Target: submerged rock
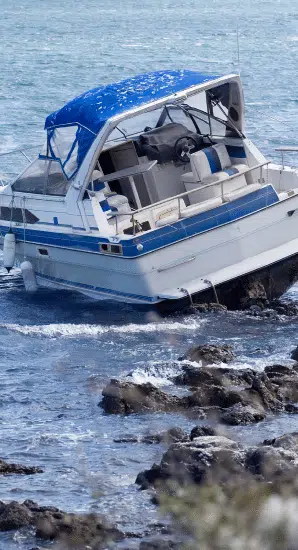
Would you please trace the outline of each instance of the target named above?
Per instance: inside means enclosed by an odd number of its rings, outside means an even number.
[[[29,475],[39,473],[43,473],[43,470],[41,468],[32,466],[26,466],[18,464],[12,463],[8,463],[0,458],[0,475],[13,475],[11,474]]]
[[[180,360],[187,360],[199,363],[203,366],[219,363],[227,363],[232,361],[235,359],[235,355],[233,351],[231,346],[227,345],[200,345],[195,347],[194,347],[187,351],[186,354],[181,357]]]
[[[150,383],[140,384],[139,385],[132,382],[120,381],[112,379],[108,385],[103,389],[103,398],[99,405],[103,408],[106,413],[113,414],[128,414],[151,411],[171,411],[179,409],[182,405],[181,398],[170,395],[162,391]]]
[[[117,443],[135,443],[156,444],[163,443],[168,444],[173,443],[179,441],[185,441],[189,438],[185,431],[180,428],[175,428],[175,427],[163,432],[159,434],[145,435],[147,436],[139,437],[130,436],[112,440]]]

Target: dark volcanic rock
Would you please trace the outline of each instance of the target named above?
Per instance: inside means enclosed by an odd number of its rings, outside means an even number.
[[[256,373],[250,369],[242,369],[238,370],[230,368],[208,367],[197,367],[193,365],[183,365],[181,372],[173,381],[178,385],[182,385],[197,386],[214,384],[215,385],[251,385],[253,378]]]
[[[5,505],[3,502],[0,502],[0,531],[7,531],[17,529],[29,525],[33,522],[33,515],[29,508],[23,504],[19,504],[18,502],[13,501]]]
[[[195,426],[191,431],[190,435],[190,439],[191,441],[196,438],[200,437],[209,436],[213,436],[217,435],[217,430],[214,428],[210,426],[206,425],[201,425],[203,426]]]
[[[298,454],[298,432],[293,432],[291,433],[282,435],[282,436],[277,437],[270,440],[264,440],[263,445],[267,446],[280,447],[281,447],[286,450],[295,450]]]
[[[246,469],[255,475],[262,476],[262,478],[268,481],[271,481],[286,474],[294,469],[297,465],[297,452],[283,449],[281,448],[275,448],[272,446],[264,446],[256,449],[248,450],[245,465]]]
[[[265,417],[265,412],[259,408],[255,408],[249,405],[243,405],[239,403],[223,411],[220,417],[221,422],[228,425],[245,425],[255,423],[262,421]]]
[[[235,357],[231,346],[227,345],[202,345],[191,348],[184,356],[179,359],[183,360],[187,360],[197,362],[202,364],[202,366],[219,363],[227,363],[233,361]]]
[[[143,472],[137,476],[136,483],[140,485],[144,489],[151,485],[155,485],[165,480],[174,479],[182,485],[192,483],[201,483],[207,479],[211,472],[223,480],[229,475],[239,473],[243,467],[245,456],[243,451],[241,445],[223,436],[205,436],[194,439],[192,442],[173,444],[163,456],[161,462],[160,466],[154,465],[152,469]]]
[[[102,516],[93,514],[85,515],[68,514],[54,507],[40,506],[32,501],[28,500],[21,504],[14,501],[7,503],[0,502],[0,531],[5,531],[18,529],[25,526],[34,525],[36,529],[36,537],[51,540],[55,539],[70,548],[75,547],[77,548],[92,544],[92,548],[100,549],[106,547],[109,541],[121,540],[124,536],[120,531],[108,525],[106,521]]]
[[[160,390],[150,383],[142,384],[139,385],[134,383],[112,379],[108,385],[103,389],[103,398],[99,405],[103,408],[106,413],[113,414],[127,414],[151,411],[172,411],[181,408],[182,404],[180,397],[170,395]]]
[[[205,436],[195,437],[192,441],[188,442],[173,444],[163,456],[160,465],[155,465],[150,469],[138,475],[136,482],[143,488],[147,488],[151,485],[158,487],[162,482],[174,480],[180,485],[192,483],[200,484],[210,480],[216,483],[228,484],[245,480],[245,476],[256,476],[256,480],[274,482],[290,476],[295,480],[298,472],[298,433],[293,433],[272,440],[266,441],[260,446],[246,447],[226,437],[220,436]]]
[[[191,407],[195,406],[200,407],[205,407],[216,406],[222,408],[226,408],[232,406],[236,403],[243,402],[243,398],[240,391],[231,390],[222,386],[217,386],[213,385],[211,386],[203,386],[199,388],[190,396],[188,396],[188,406]]]
[[[298,345],[293,351],[292,349],[291,355],[291,359],[292,359],[298,362]]]
[[[38,467],[33,467],[21,465],[20,464],[8,463],[5,461],[0,459],[0,475],[20,474],[24,475],[28,475],[38,473],[43,473],[42,469]]]
[[[214,303],[210,302],[212,303],[199,303],[194,305],[195,309],[201,313],[206,313],[210,312],[217,313],[224,313],[228,310],[227,306],[221,305],[223,304]]]

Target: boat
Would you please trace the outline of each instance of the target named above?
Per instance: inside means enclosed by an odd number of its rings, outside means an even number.
[[[31,288],[45,287],[74,290],[96,298],[143,305],[159,309],[170,310],[201,302],[217,302],[236,309],[259,288],[267,300],[280,297],[298,278],[298,169],[270,162],[245,134],[243,88],[238,74],[212,75],[190,70],[169,70],[149,73],[93,89],[80,95],[46,118],[45,125],[46,139],[39,155],[16,178],[0,187],[0,227],[5,266],[9,269],[16,263],[31,279]],[[281,154],[298,148],[280,147]]]

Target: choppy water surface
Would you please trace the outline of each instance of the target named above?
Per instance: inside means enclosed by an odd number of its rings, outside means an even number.
[[[160,459],[163,447],[114,443],[113,438],[126,434],[157,432],[174,425],[190,428],[194,423],[177,415],[153,414],[126,418],[106,417],[98,406],[102,388],[109,379],[131,373],[135,382],[148,380],[167,386],[169,376],[178,371],[177,357],[190,346],[208,341],[232,343],[237,353],[239,363],[262,369],[266,364],[284,360],[297,342],[297,320],[264,321],[234,313],[223,315],[179,315],[162,319],[133,310],[130,306],[98,303],[71,293],[41,292],[34,297],[26,296],[17,272],[9,276],[0,270],[0,410],[1,438],[0,455],[7,460],[42,466],[46,473],[30,477],[13,476],[2,478],[0,500],[23,500],[27,498],[73,511],[90,510],[105,512],[126,530],[142,531],[148,524],[157,522],[158,517],[146,494],[139,492],[133,484],[137,473]],[[0,151],[43,141],[43,124],[45,116],[85,89],[138,73],[161,68],[196,68],[218,74],[237,70],[236,28],[239,24],[241,65],[247,106],[247,131],[260,148],[275,158],[274,149],[279,143],[298,145],[297,131],[298,97],[295,69],[298,55],[298,18],[295,3],[285,0],[271,4],[262,0],[253,0],[248,3],[211,1],[151,0],[150,5],[139,0],[88,0],[84,2],[16,0],[12,3],[0,0],[1,61],[0,100]],[[280,416],[278,420],[268,420],[258,426],[233,429],[235,436],[253,442],[297,427],[296,416]],[[35,545],[21,532],[0,535],[0,549],[25,549]],[[19,169],[14,159],[5,166],[0,164],[0,178],[3,172],[15,173]],[[298,300],[298,289],[292,289],[291,298]]]

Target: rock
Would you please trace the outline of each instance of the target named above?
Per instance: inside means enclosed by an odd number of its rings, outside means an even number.
[[[262,421],[265,417],[265,412],[260,409],[247,405],[243,406],[242,404],[238,403],[224,411],[222,413],[220,417],[220,421],[225,424],[230,425],[245,425],[255,423]]]
[[[285,475],[296,467],[298,463],[297,459],[298,457],[296,451],[285,450],[281,448],[275,448],[272,446],[264,446],[254,449],[248,450],[245,463],[246,469],[253,474],[259,476],[268,481],[272,481],[281,476]]]
[[[32,501],[28,500],[21,504],[14,501],[7,503],[0,502],[0,531],[5,531],[18,529],[30,525],[35,526],[36,530],[36,537],[48,540],[56,540],[66,547],[78,547],[82,548],[92,544],[92,548],[98,550],[106,548],[107,544],[112,541],[121,540],[125,537],[120,531],[110,526],[102,516],[93,514],[85,515],[80,515],[65,513],[54,507],[40,506]]]
[[[158,540],[147,541],[143,541],[140,543],[139,550],[178,550],[182,548],[184,546],[180,543],[171,541],[172,540],[162,540],[158,539]]]
[[[253,379],[256,373],[250,369],[240,369],[238,370],[230,368],[208,367],[202,367],[191,365],[183,365],[180,374],[172,380],[178,385],[200,386],[213,384],[216,385],[251,385]]]
[[[252,383],[251,390],[257,392],[261,398],[264,406],[266,410],[273,412],[281,412],[284,407],[282,401],[276,397],[272,383],[266,375],[265,373],[260,373],[254,377]]]
[[[219,363],[227,363],[233,361],[235,357],[231,346],[227,345],[201,345],[192,348],[183,356],[179,360],[187,360],[197,362],[202,364],[202,366]]]
[[[298,432],[291,432],[293,433],[285,434],[284,435],[268,440],[264,440],[263,445],[268,446],[272,446],[276,448],[280,448],[280,447],[286,450],[296,450],[294,451],[298,453]]]
[[[199,303],[194,305],[195,309],[201,313],[209,313],[207,312],[222,313],[227,312],[228,307],[221,304],[215,303]]]
[[[298,315],[298,308],[296,304],[295,303],[287,302],[280,302],[282,301],[275,299],[277,300],[272,300],[270,303],[270,307],[275,310],[278,314],[287,316],[291,317],[296,316]]]
[[[221,484],[233,486],[237,483],[245,481],[247,475],[253,475],[257,481],[285,483],[296,479],[298,471],[298,431],[265,441],[259,446],[246,447],[226,437],[217,435],[213,436],[200,435],[187,442],[182,442],[171,445],[162,458],[160,465],[154,464],[151,469],[141,473],[137,478],[136,483],[140,484],[143,489],[152,486],[158,487],[162,483],[174,480],[180,485],[192,483],[200,484],[210,481]],[[171,490],[172,485],[167,485],[167,490]]]
[[[155,485],[163,481],[170,479],[174,479],[182,485],[193,483],[199,484],[207,480],[207,476],[214,475],[217,479],[226,480],[232,473],[235,475],[239,473],[243,467],[245,456],[241,446],[232,440],[222,436],[204,436],[194,439],[190,442],[173,444],[163,456],[159,468],[156,464],[151,470],[147,470],[137,477],[136,483],[140,484],[142,488],[148,488],[149,485]]]
[[[274,365],[266,366],[264,370],[264,371],[268,378],[271,378],[282,377],[286,375],[292,375],[296,373],[294,372],[292,367],[276,364],[278,365]]]
[[[210,407],[214,406],[222,408],[227,408],[232,406],[236,403],[243,403],[243,398],[241,394],[241,391],[231,390],[222,386],[217,386],[213,385],[211,386],[203,386],[197,389],[192,395],[185,398],[185,402],[187,401],[189,407],[197,406],[198,407]]]
[[[256,305],[262,308],[268,303],[266,291],[264,286],[258,279],[254,279],[248,278],[248,280],[243,283],[241,303],[241,309],[247,309],[251,307]]]
[[[174,428],[176,427],[170,429],[159,434],[145,435],[147,436],[140,437],[130,436],[116,439],[112,440],[117,443],[135,443],[156,444],[163,443],[168,444],[173,443],[179,441],[184,441],[188,440],[188,435],[180,428]]]
[[[6,531],[18,529],[25,526],[30,525],[33,521],[33,515],[31,511],[24,504],[20,504],[15,501],[5,504],[2,502],[0,502],[0,531]]]
[[[141,384],[139,385],[132,382],[120,381],[112,379],[108,385],[103,389],[103,398],[99,405],[103,408],[106,413],[113,414],[128,414],[152,411],[172,411],[181,408],[182,404],[180,397],[170,395],[162,391],[150,383]]]
[[[293,351],[292,349],[291,355],[291,359],[292,359],[298,362],[298,345]]]
[[[214,428],[210,426],[206,425],[201,425],[203,426],[195,426],[191,431],[190,436],[190,440],[193,441],[193,439],[200,437],[209,436],[213,436],[217,435],[217,430]]]
[[[0,459],[0,475],[9,475],[14,474],[29,475],[37,473],[43,473],[42,469],[38,467],[25,466],[18,464],[10,463],[12,464],[10,464],[5,461]]]

